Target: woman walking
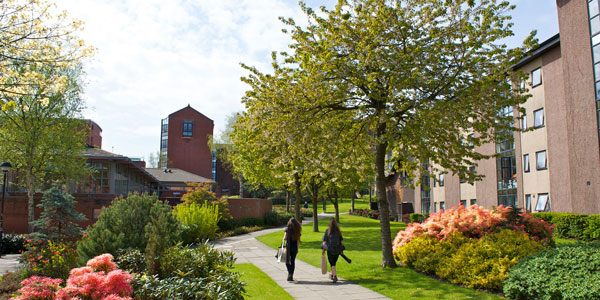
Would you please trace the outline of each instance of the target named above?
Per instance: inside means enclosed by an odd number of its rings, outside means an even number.
[[[286,244],[287,251],[286,252],[286,266],[288,273],[287,281],[293,281],[293,275],[295,268],[295,260],[298,252],[301,233],[301,225],[296,219],[292,217],[288,222],[285,230],[284,237]]]
[[[332,218],[329,223],[328,229],[325,232],[323,238],[323,252],[327,250],[327,256],[331,269],[330,279],[332,279],[334,283],[337,282],[336,265],[338,259],[343,250],[342,235],[338,224],[334,217]]]

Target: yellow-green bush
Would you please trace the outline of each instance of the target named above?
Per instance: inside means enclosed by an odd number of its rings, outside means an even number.
[[[427,235],[420,236],[412,240],[407,244],[402,247],[397,248],[395,254],[402,264],[403,265],[424,273],[431,274],[435,274],[440,263],[454,255],[463,243],[464,243],[470,239],[464,237],[462,233],[458,232],[453,234],[448,240],[441,241],[434,237]]]
[[[219,228],[218,223],[220,218],[218,205],[205,201],[203,205],[200,205],[192,202],[179,204],[173,209],[173,213],[182,224],[183,230],[182,237],[185,243],[187,244],[200,242],[205,239],[214,239]]]
[[[495,290],[501,290],[503,283],[507,276],[509,269],[517,263],[522,258],[539,251],[544,248],[541,243],[536,241],[530,240],[527,235],[509,230],[503,230],[498,233],[484,236],[481,240],[471,239],[463,242],[454,255],[449,258],[442,261],[437,268],[436,275],[447,279],[452,283],[464,285],[470,288],[481,288]]]

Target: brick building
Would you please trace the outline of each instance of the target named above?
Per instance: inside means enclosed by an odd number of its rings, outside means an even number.
[[[211,150],[209,146],[209,139],[213,134],[214,124],[212,120],[188,105],[188,106],[170,114],[167,118],[161,120],[160,168],[165,169],[178,169],[184,171],[209,179],[216,183],[215,190],[217,196],[226,195],[234,195],[239,193],[239,182],[235,180],[217,157],[216,150]]]
[[[450,174],[436,174],[437,180],[426,178],[426,183],[413,189],[398,183],[402,176],[390,176],[388,191],[391,201],[412,203],[416,211],[426,213],[461,204],[466,205],[478,204],[488,208],[500,205],[515,205],[530,211],[549,211],[600,214],[600,141],[599,137],[600,99],[600,9],[598,0],[556,0],[560,33],[545,41],[513,68],[529,73],[529,79],[522,84],[532,96],[522,106],[526,114],[520,115],[517,109],[507,108],[501,113],[514,116],[516,122],[522,130],[514,133],[514,142],[508,141],[495,145],[484,145],[478,149],[481,153],[498,154],[496,158],[480,162],[475,172],[485,175],[484,179],[472,185],[460,182],[458,176]]]

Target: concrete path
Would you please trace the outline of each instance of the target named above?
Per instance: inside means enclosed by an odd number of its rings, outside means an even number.
[[[284,263],[278,263],[275,258],[276,251],[255,239],[255,237],[277,231],[281,231],[283,227],[271,229],[263,230],[243,235],[221,239],[215,242],[215,247],[223,251],[230,251],[234,252],[237,259],[236,263],[251,263],[255,265],[270,277],[293,297],[297,299],[342,299],[346,300],[355,299],[390,299],[384,296],[339,277],[337,283],[333,284],[327,274],[323,275],[320,269],[296,259],[296,266],[293,282],[287,282],[287,270]]]
[[[9,272],[11,272],[15,271],[19,268],[19,264],[18,260],[20,256],[20,254],[5,254],[0,257],[0,275],[3,275]]]

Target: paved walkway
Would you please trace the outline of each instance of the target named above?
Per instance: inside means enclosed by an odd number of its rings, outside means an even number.
[[[18,258],[20,257],[20,254],[5,254],[0,257],[0,275],[3,275],[9,272],[11,272],[17,270],[19,266]]]
[[[243,235],[221,239],[215,242],[215,246],[221,250],[234,252],[237,259],[236,263],[251,263],[255,265],[270,277],[293,297],[296,299],[342,299],[346,300],[355,299],[390,299],[384,296],[339,277],[337,283],[333,284],[327,274],[323,275],[320,269],[296,259],[296,268],[294,274],[294,282],[287,282],[287,271],[284,263],[278,263],[275,258],[276,251],[255,239],[255,237],[277,231],[281,231],[283,227],[271,229],[263,230]]]

